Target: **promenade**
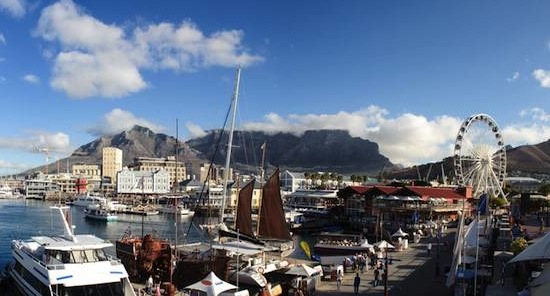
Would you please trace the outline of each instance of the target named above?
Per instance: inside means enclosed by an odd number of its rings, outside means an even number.
[[[436,265],[438,249],[437,243],[437,239],[423,239],[420,243],[409,245],[408,249],[398,252],[389,252],[393,262],[389,265],[388,288],[388,295],[396,296],[425,295],[434,295],[443,296],[452,295],[452,290],[445,286],[444,266],[450,265],[451,258],[450,251],[444,247],[443,242],[450,237],[446,237],[441,240],[439,251],[439,272],[436,272]],[[316,296],[335,295],[354,295],[353,281],[356,273],[348,270],[345,274],[340,290],[338,290],[335,281],[322,281],[318,284]],[[373,287],[374,271],[371,269],[359,273],[361,280],[358,295],[384,295],[384,283],[379,283],[378,287]],[[426,245],[428,242],[432,243],[433,247],[430,255],[428,257]],[[454,233],[448,235],[453,237]]]

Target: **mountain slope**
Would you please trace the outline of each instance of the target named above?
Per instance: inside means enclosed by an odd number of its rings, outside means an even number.
[[[393,167],[389,159],[379,153],[377,144],[363,139],[351,137],[348,132],[336,130],[317,130],[305,132],[301,137],[288,133],[266,134],[262,132],[249,132],[237,131],[234,135],[234,142],[237,147],[233,147],[232,162],[242,169],[246,168],[253,171],[260,166],[262,157],[261,145],[266,142],[264,164],[268,167],[278,167],[285,169],[303,171],[327,171],[343,173],[370,172],[377,172],[385,166]],[[216,150],[215,144],[220,135],[220,131],[214,131],[204,137],[191,140],[186,143],[195,150],[200,151],[209,159],[215,157],[217,164],[225,159],[226,149],[223,144]],[[221,143],[226,143],[228,135],[224,134],[221,139]]]
[[[260,132],[250,132],[236,131],[234,135],[234,145],[231,166],[246,173],[256,172],[261,163],[262,155],[261,144],[266,143],[264,167],[278,167],[285,169],[300,171],[327,171],[345,174],[350,173],[361,173],[365,174],[379,171],[384,167],[388,168],[394,166],[387,158],[379,153],[377,144],[370,141],[352,137],[345,131],[323,130],[307,131],[302,137],[287,133],[281,133],[270,135]],[[130,130],[113,136],[104,136],[80,147],[67,159],[60,160],[61,163],[72,163],[101,164],[102,154],[102,147],[116,147],[123,150],[123,166],[131,164],[136,157],[164,157],[174,155],[176,139],[164,134],[157,134],[147,128],[136,126]],[[187,162],[210,162],[213,157],[216,164],[221,165],[225,164],[227,133],[223,133],[220,140],[221,130],[213,130],[203,137],[190,140],[179,144],[178,159]],[[50,163],[49,172],[54,172],[56,165]],[[41,167],[27,172],[45,169]]]

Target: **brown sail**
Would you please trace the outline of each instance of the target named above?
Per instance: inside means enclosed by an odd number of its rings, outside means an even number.
[[[277,169],[269,179],[262,189],[262,196],[259,217],[258,237],[262,238],[286,240],[292,240],[286,222],[280,192],[279,169]]]
[[[240,190],[238,200],[236,215],[236,220],[235,229],[241,233],[248,236],[253,237],[252,218],[252,198],[254,187],[255,180],[253,179]]]

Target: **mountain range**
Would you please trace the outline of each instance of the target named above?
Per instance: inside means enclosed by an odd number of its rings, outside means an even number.
[[[245,173],[256,172],[263,162],[265,168],[276,167],[293,171],[325,171],[343,174],[379,175],[383,174],[385,178],[432,179],[445,174],[448,178],[453,176],[453,158],[449,157],[437,162],[403,168],[390,162],[388,158],[380,154],[378,144],[358,137],[351,137],[347,131],[337,130],[310,130],[299,136],[288,133],[269,134],[261,132],[235,131],[231,158],[232,162],[231,166]],[[201,137],[182,142],[171,136],[154,132],[147,127],[135,126],[133,128],[115,135],[101,137],[76,149],[69,157],[50,164],[48,168],[50,172],[55,171],[58,163],[64,164],[69,163],[101,164],[103,147],[117,147],[123,151],[123,166],[129,166],[136,157],[163,157],[177,155],[179,161],[195,163],[212,161],[219,165],[224,165],[228,133],[221,130],[213,130]],[[507,149],[507,171],[516,174],[550,174],[550,140],[536,145],[526,145]],[[28,174],[38,170],[44,171],[44,167],[38,167],[23,173]]]
[[[394,168],[388,158],[379,153],[378,144],[370,141],[355,137],[351,137],[348,132],[339,130],[311,130],[299,136],[288,133],[267,134],[262,132],[235,131],[234,136],[231,160],[231,166],[245,173],[257,172],[262,163],[264,168],[278,167],[283,170],[287,169],[293,171],[327,171],[345,174],[377,172],[383,168]],[[213,130],[201,137],[182,142],[171,136],[154,132],[146,127],[134,126],[133,128],[115,135],[101,137],[76,149],[69,157],[49,165],[48,172],[56,171],[57,163],[86,164],[101,164],[103,147],[115,147],[123,150],[123,166],[129,166],[136,157],[164,157],[177,155],[179,161],[194,163],[207,163],[212,161],[219,165],[224,165],[227,146],[228,133],[221,130]],[[24,173],[28,174],[37,170],[44,171],[45,167],[38,167]]]

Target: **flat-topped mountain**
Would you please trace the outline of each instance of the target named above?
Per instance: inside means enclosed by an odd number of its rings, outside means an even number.
[[[267,134],[262,132],[235,131],[234,136],[232,158],[232,167],[248,172],[256,172],[260,166],[263,158],[265,167],[279,167],[283,169],[302,171],[327,171],[345,174],[350,173],[360,173],[365,174],[379,171],[384,167],[388,168],[393,166],[387,157],[380,154],[376,143],[366,140],[350,136],[346,131],[334,130],[311,130],[299,136],[288,133]],[[155,133],[146,127],[136,126],[130,130],[111,136],[104,136],[82,146],[75,150],[68,160],[72,164],[78,163],[101,164],[102,154],[102,147],[116,147],[123,151],[123,166],[131,164],[136,157],[163,157],[175,155],[176,147],[176,141],[174,137],[159,133]],[[221,130],[212,130],[205,136],[178,143],[178,160],[186,162],[210,162],[214,157],[214,163],[224,166],[227,144],[227,131],[220,136]],[[56,164],[50,164],[49,172],[56,170]],[[58,160],[64,164],[68,159]],[[265,149],[260,149],[265,142]],[[44,167],[31,170],[40,170]]]

